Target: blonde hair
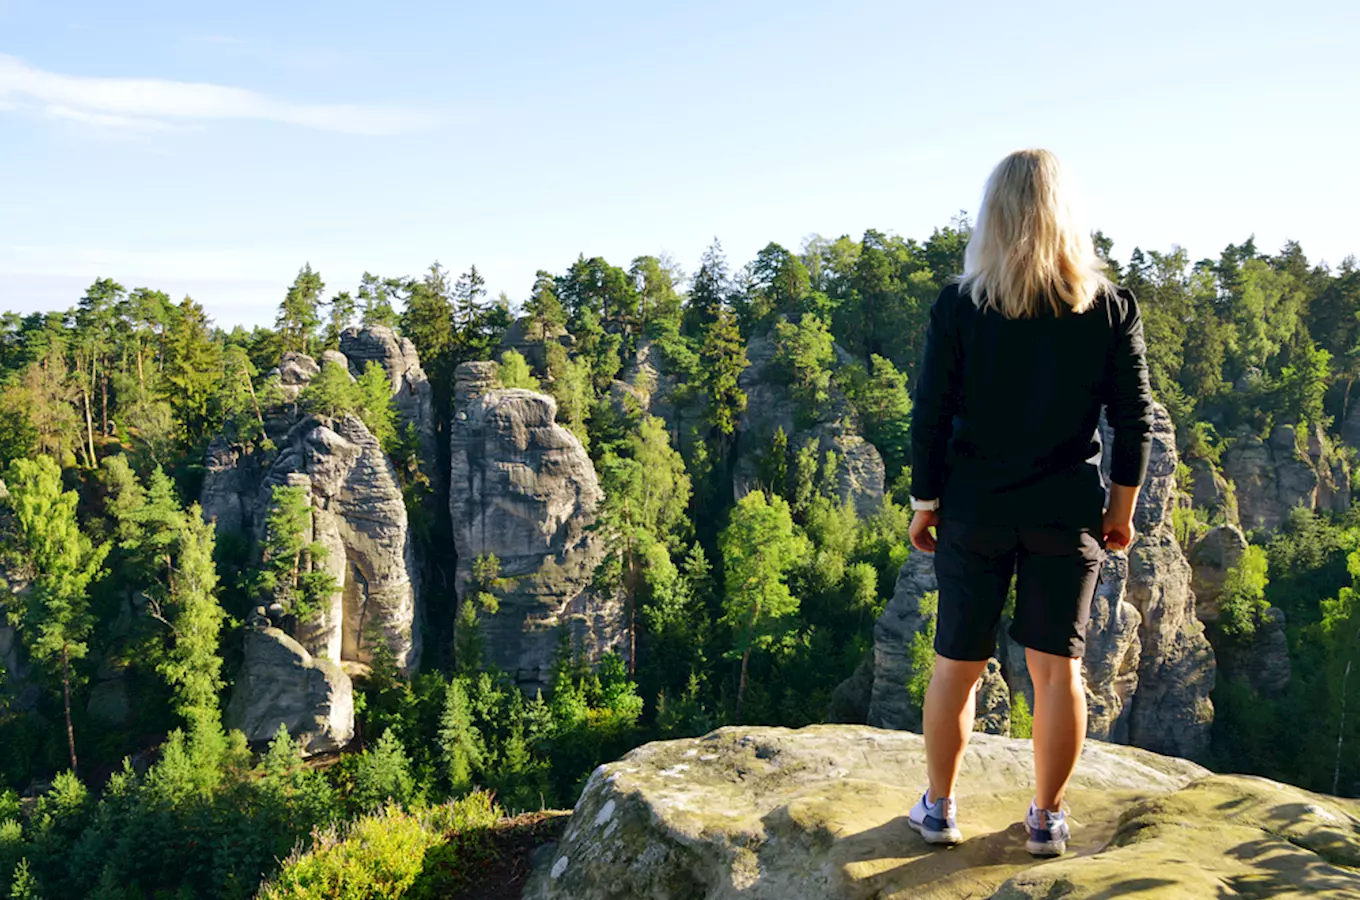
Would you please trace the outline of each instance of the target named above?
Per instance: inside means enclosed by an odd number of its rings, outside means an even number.
[[[965,252],[965,270],[960,281],[981,309],[992,308],[1011,319],[1036,317],[1047,305],[1056,315],[1069,310],[1080,314],[1090,308],[1101,290],[1109,286],[1104,261],[1096,254],[1090,234],[1078,226],[1063,182],[1062,169],[1056,156],[1047,150],[1035,149],[1013,152],[996,165],[987,182],[981,208]]]

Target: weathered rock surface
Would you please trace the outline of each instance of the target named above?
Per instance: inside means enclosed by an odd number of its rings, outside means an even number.
[[[907,684],[916,673],[910,651],[913,638],[928,627],[929,617],[921,604],[926,595],[938,591],[932,556],[913,552],[900,570],[893,595],[875,624],[871,697],[868,709],[868,724],[881,728],[919,731],[921,727],[921,712],[908,693]]]
[[[436,428],[431,385],[421,365],[415,346],[409,338],[399,337],[389,328],[382,326],[369,326],[362,328],[350,328],[341,333],[340,350],[347,359],[350,373],[357,378],[371,361],[382,365],[388,375],[399,429],[413,428],[418,437],[420,457],[432,467],[437,457]],[[442,478],[442,472],[431,471],[426,474],[437,479]]]
[[[237,533],[253,538],[258,555],[275,486],[294,485],[305,488],[312,508],[311,527],[305,539],[321,543],[327,551],[323,566],[336,579],[337,591],[323,603],[319,619],[291,628],[309,658],[329,662],[350,691],[344,669],[360,670],[372,662],[376,646],[389,648],[398,666],[408,673],[418,667],[421,655],[419,572],[400,481],[385,453],[363,423],[351,415],[338,420],[298,415],[291,404],[320,369],[315,359],[293,352],[285,354],[276,373],[286,406],[264,409],[266,441],[238,445],[219,435],[209,447],[201,499],[205,519],[216,523],[218,534]],[[388,328],[349,329],[341,335],[344,354],[328,350],[322,360],[345,365],[352,377],[372,361],[386,368],[403,428],[408,422],[432,449],[426,457],[433,460],[434,428],[429,386],[410,341],[396,338]],[[352,704],[341,703],[325,714],[329,733],[345,736],[352,733]],[[252,685],[272,685],[241,672],[233,700],[244,708],[276,702],[251,696]],[[351,717],[348,724],[337,722],[344,714]]]
[[[1239,516],[1234,489],[1209,459],[1195,458],[1187,462],[1191,475],[1191,484],[1190,489],[1192,506],[1203,513],[1211,521],[1221,520],[1234,525],[1239,524]]]
[[[592,773],[561,843],[541,856],[524,894],[526,900],[737,900],[830,900],[1145,896],[1159,898],[1242,896],[1354,897],[1360,889],[1360,804],[1318,796],[1259,779],[1213,776],[1193,763],[1120,746],[1090,742],[1077,768],[1068,800],[1074,811],[1073,852],[1059,861],[1040,863],[1026,854],[1021,819],[1032,795],[1030,743],[976,735],[964,760],[959,796],[965,843],[948,852],[928,847],[907,825],[906,814],[925,782],[924,744],[918,735],[844,726],[815,726],[803,729],[725,728],[702,738],[649,744]]]
[[[354,737],[354,714],[351,682],[338,665],[327,659],[316,659],[297,642],[279,630],[272,628],[250,628],[244,634],[244,661],[226,715],[227,727],[242,730],[251,743],[266,742],[274,737],[281,723],[299,743],[304,753],[310,754],[342,748]]]
[[[568,347],[575,341],[563,325],[541,329],[530,321],[528,316],[517,318],[502,337],[500,345],[502,351],[513,350],[521,354],[532,367],[542,372],[547,366],[547,347],[549,343],[560,343]]]
[[[493,363],[465,363],[457,368],[454,420],[451,429],[450,507],[457,555],[457,590],[461,599],[469,592],[476,558],[494,554],[507,584],[498,591],[499,611],[482,617],[481,628],[488,660],[530,690],[547,684],[561,626],[567,627],[577,648],[591,657],[619,647],[624,633],[623,609],[618,597],[602,596],[592,588],[592,576],[604,553],[603,543],[590,529],[602,496],[593,464],[578,439],[555,421],[556,403],[552,397],[527,390],[497,388]]]
[[[1128,552],[1128,576],[1122,585],[1111,583],[1111,590],[1132,605],[1140,615],[1138,680],[1128,721],[1128,741],[1134,745],[1177,756],[1202,759],[1208,749],[1213,712],[1209,696],[1215,682],[1214,654],[1196,614],[1190,567],[1175,536],[1171,512],[1176,501],[1175,476],[1178,461],[1174,433],[1169,414],[1159,405],[1155,406],[1150,465],[1135,512],[1134,525],[1140,535]],[[1107,427],[1103,435],[1107,456],[1112,436]]]
[[[759,463],[777,429],[782,428],[789,439],[789,452],[797,451],[806,441],[816,441],[819,459],[834,451],[837,459],[836,477],[839,496],[853,503],[861,516],[868,516],[880,508],[885,488],[885,471],[883,461],[877,449],[859,434],[854,425],[854,412],[848,400],[833,383],[830,389],[830,398],[811,423],[796,423],[796,403],[776,371],[774,341],[766,336],[753,338],[746,347],[750,366],[739,376],[739,385],[747,396],[747,405],[738,424],[739,452],[733,475],[735,495],[739,498],[755,488],[759,477]]]
[[[1223,525],[1211,529],[1198,539],[1190,549],[1188,557],[1192,570],[1192,586],[1196,599],[1196,613],[1201,622],[1209,623],[1216,622],[1219,617],[1219,601],[1228,571],[1238,563],[1248,546],[1247,538],[1237,526]]]
[[[1319,427],[1306,434],[1306,452],[1301,452],[1295,425],[1277,425],[1265,441],[1249,433],[1239,433],[1222,455],[1223,474],[1234,483],[1242,526],[1248,530],[1275,530],[1285,522],[1291,510],[1301,506],[1310,510],[1344,512],[1350,505],[1349,475],[1344,460],[1330,448],[1329,441]]]
[[[255,507],[267,511],[275,486],[296,485],[306,487],[311,498],[313,529],[307,540],[320,542],[328,551],[324,565],[340,586],[323,610],[320,620],[305,627],[301,639],[309,652],[338,663],[371,664],[376,643],[386,644],[400,669],[411,672],[419,665],[421,638],[416,605],[416,566],[403,496],[394,469],[374,437],[357,417],[347,416],[339,421],[306,417],[290,431],[257,494]],[[257,539],[263,540],[265,514],[256,517]]]

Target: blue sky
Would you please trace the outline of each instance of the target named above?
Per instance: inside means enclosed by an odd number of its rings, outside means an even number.
[[[97,275],[196,297],[220,324],[266,323],[302,262],[311,261],[332,290],[352,288],[365,269],[387,276],[418,273],[437,259],[456,274],[475,262],[493,290],[523,300],[537,268],[562,272],[580,252],[624,265],[637,254],[668,252],[690,271],[715,235],[738,266],[771,239],[795,249],[809,233],[858,235],[870,227],[923,238],[961,209],[975,210],[983,179],[998,158],[1019,146],[1045,146],[1058,152],[1080,184],[1088,220],[1115,239],[1117,254],[1181,243],[1198,259],[1254,233],[1264,249],[1297,239],[1313,261],[1360,254],[1360,4],[1348,2],[977,2],[591,3],[116,3],[0,0],[0,309],[69,307]]]

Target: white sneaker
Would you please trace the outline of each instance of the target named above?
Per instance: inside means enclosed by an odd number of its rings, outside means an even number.
[[[1063,811],[1054,812],[1040,809],[1032,802],[1026,817],[1026,825],[1028,830],[1027,851],[1037,857],[1056,857],[1065,854],[1070,835],[1070,831]]]
[[[927,803],[928,791],[911,810],[908,817],[910,826],[921,834],[927,844],[952,846],[963,841],[962,833],[956,825],[956,802],[951,798],[940,798],[932,804]]]

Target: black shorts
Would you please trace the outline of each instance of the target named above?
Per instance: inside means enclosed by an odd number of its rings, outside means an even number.
[[[994,655],[997,629],[1013,574],[1016,578],[1016,603],[1009,634],[1022,646],[1058,656],[1082,658],[1091,605],[1105,553],[1098,535],[1089,529],[1046,527],[1010,527],[981,525],[945,520],[938,525],[935,564],[939,594],[935,651],[943,657],[963,661],[983,661]]]

